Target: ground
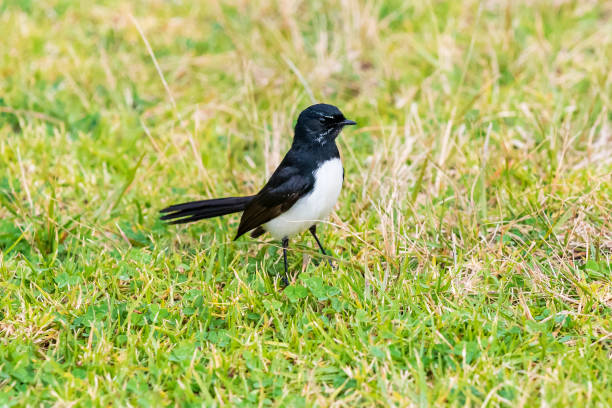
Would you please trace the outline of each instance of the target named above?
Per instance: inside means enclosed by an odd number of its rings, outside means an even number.
[[[112,1],[93,2],[4,0],[0,8],[0,406],[394,406],[609,406],[612,399],[612,74],[612,2],[606,1],[291,1]],[[177,201],[256,193],[287,150],[297,114],[314,101],[333,103],[359,125],[345,130],[339,139],[346,181],[334,216],[318,229],[338,268],[330,269],[308,233],[291,242],[290,269],[300,277],[283,291],[278,278],[283,268],[278,243],[269,238],[233,240],[238,215],[182,226],[167,226],[158,220],[158,210]]]

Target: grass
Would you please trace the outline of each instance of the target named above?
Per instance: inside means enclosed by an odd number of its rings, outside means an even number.
[[[336,1],[126,2],[17,1],[0,1],[0,357],[0,406],[165,406],[609,406],[612,399],[612,99],[612,3],[605,1]],[[231,241],[238,222],[237,215],[177,228],[158,222],[158,209],[183,200],[252,193],[263,184],[290,144],[293,120],[312,100],[334,103],[360,126],[345,130],[339,141],[347,176],[336,212],[319,234],[335,257],[338,270],[328,268],[308,234],[292,242],[289,262],[300,278],[283,291],[276,284],[283,265],[278,244],[268,239]]]

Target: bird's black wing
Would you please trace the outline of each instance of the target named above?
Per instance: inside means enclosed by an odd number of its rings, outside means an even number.
[[[297,168],[299,167],[285,163],[284,159],[282,164],[277,169],[268,182],[256,196],[250,201],[243,214],[240,223],[235,239],[247,232],[258,227],[276,217],[291,208],[298,199],[311,191],[314,185],[314,177],[311,172],[304,173]]]

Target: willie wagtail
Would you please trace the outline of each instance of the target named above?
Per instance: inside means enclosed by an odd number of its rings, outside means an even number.
[[[335,140],[344,126],[357,124],[347,119],[336,106],[325,104],[315,104],[302,111],[298,118],[295,128],[292,146],[266,184],[256,195],[240,197],[232,197],[197,201],[174,205],[161,210],[163,220],[171,220],[170,224],[180,224],[238,212],[243,212],[235,239],[250,231],[253,238],[258,237],[267,231],[282,242],[285,273],[283,283],[288,286],[287,250],[290,237],[309,229],[323,254],[327,254],[316,234],[316,224],[326,218],[331,212],[337,201],[344,178],[344,172]]]

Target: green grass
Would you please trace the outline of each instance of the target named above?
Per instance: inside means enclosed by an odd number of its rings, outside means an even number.
[[[0,406],[204,405],[209,406],[610,406],[612,399],[612,75],[612,2],[604,1],[517,2],[513,1],[288,1],[126,2],[4,1],[0,4]],[[184,200],[255,193],[290,145],[293,120],[312,101],[336,104],[360,126],[345,130],[339,141],[347,176],[337,211],[319,234],[336,259],[338,270],[328,268],[308,234],[291,242],[290,267],[300,278],[284,291],[277,286],[282,262],[277,241],[232,240],[239,216],[215,219],[185,227],[166,226],[157,219],[159,208]]]

